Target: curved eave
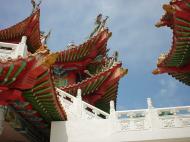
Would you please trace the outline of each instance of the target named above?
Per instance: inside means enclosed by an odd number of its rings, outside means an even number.
[[[102,85],[104,81],[106,81],[111,74],[117,67],[121,66],[120,64],[116,64],[116,65],[111,68],[110,68],[105,71],[101,72],[86,79],[81,82],[67,86],[59,88],[73,95],[76,95],[77,89],[80,88],[82,89],[82,95],[84,96],[90,94],[94,92]],[[90,88],[91,87],[93,88]]]
[[[105,93],[100,100],[97,101],[95,105],[97,105],[95,106],[107,112],[109,112],[110,108],[110,101],[114,101],[115,103],[115,107],[117,103],[117,96],[118,90],[119,80],[117,80],[114,84],[110,85],[109,86]]]
[[[13,26],[10,27],[6,29],[0,30],[0,40],[1,42],[18,43],[21,41],[22,36],[27,36],[27,40],[28,50],[33,53],[41,46],[40,33],[39,16],[40,18],[40,11],[39,9],[27,18],[21,22],[18,23]]]
[[[173,29],[173,15],[174,15],[176,11],[183,11],[189,13],[190,11],[190,1],[188,0],[171,0],[169,4],[165,4],[164,3],[163,8],[165,12],[165,13],[162,17],[159,22],[156,23],[156,27],[168,26],[169,27],[172,29]]]
[[[58,100],[57,95],[55,91],[51,76],[50,70],[45,67],[41,66],[40,66],[32,70],[28,76],[28,80],[25,81],[25,83],[28,83],[33,82],[34,84],[35,85],[31,88],[26,90],[23,90],[23,95],[27,101],[31,103],[38,112],[42,115],[45,120],[49,122],[54,121],[62,120],[66,120],[66,115],[63,108]]]
[[[32,56],[31,56],[27,58],[22,59],[24,58],[14,60],[10,60],[3,62],[0,61],[0,86],[9,87],[14,87],[14,83],[15,85],[16,83],[19,79],[24,77],[25,74],[29,72],[29,71],[35,63],[35,58]]]
[[[190,0],[174,0],[176,1],[172,0],[170,3],[170,5],[171,5],[175,8],[180,10],[180,9],[186,12],[190,12]]]
[[[153,71],[154,74],[167,73],[177,73],[181,74],[182,73],[186,73],[190,72],[190,44],[189,46],[190,38],[190,14],[186,11],[189,10],[190,12],[190,8],[187,4],[186,2],[184,5],[184,1],[178,1],[177,3],[180,8],[180,10],[176,10],[174,11],[172,19],[173,17],[173,38],[172,47],[169,52],[168,54],[160,56],[158,60],[157,69]],[[175,5],[177,4],[174,1]],[[185,10],[181,9],[184,8]]]
[[[9,87],[15,88],[15,85],[22,82],[20,81],[25,78],[23,77],[30,72],[36,65],[36,64],[40,64],[43,62],[39,59],[42,58],[47,54],[47,51],[40,51],[33,54],[31,54],[23,58],[24,57],[20,57],[15,59],[10,58],[8,59],[0,60],[0,86]],[[26,89],[25,87],[24,89]]]
[[[55,91],[51,73],[50,69],[42,65],[38,65],[40,61],[39,62],[39,57],[44,57],[42,52],[37,52],[39,53],[34,54],[23,59],[19,59],[11,61],[7,61],[4,63],[0,63],[1,67],[0,68],[0,93],[1,97],[0,99],[0,103],[7,100],[8,101],[3,103],[13,106],[18,113],[26,120],[30,122],[39,129],[45,128],[49,129],[50,123],[51,121],[66,120],[66,114],[59,101],[57,97],[56,91]],[[22,104],[28,104],[25,106],[19,107],[16,105],[17,103]],[[30,115],[27,114],[32,111],[37,112]],[[18,93],[21,95],[18,97]],[[3,94],[3,100],[1,99]]]
[[[189,46],[190,38],[190,15],[189,13],[185,13],[181,11],[176,11],[174,19],[173,39],[173,42],[171,50],[169,52],[163,60],[158,65],[158,67],[178,67],[183,66],[189,63],[190,63],[190,44]]]
[[[104,92],[104,93],[101,98],[102,99],[99,99],[96,103],[97,106],[99,106],[99,108],[104,109],[106,111],[110,110],[109,109],[109,105],[111,100],[115,101],[115,105],[117,101],[117,95],[119,82],[120,78],[124,76],[126,73],[127,75],[128,70],[126,69],[124,69],[120,67],[119,67],[117,68],[112,73],[112,74],[107,81],[103,83],[101,87],[97,92],[98,93]],[[103,107],[104,105],[108,107]]]
[[[116,100],[117,89],[116,85],[120,78],[126,74],[127,72],[128,71],[122,68],[121,67],[121,63],[119,63],[115,62],[112,66],[113,67],[108,68],[108,69],[82,81],[82,82],[68,86],[59,88],[73,95],[76,95],[77,89],[80,88],[82,89],[82,94],[83,96],[87,96],[93,94],[99,94],[103,97],[107,98],[107,102],[113,100],[111,99]]]
[[[84,43],[78,46],[59,52],[59,55],[57,60],[55,64],[56,65],[65,65],[66,67],[66,64],[73,64],[83,61],[87,60],[91,60],[95,58],[96,56],[101,55],[105,56],[106,54],[107,49],[106,46],[107,42],[111,35],[111,32],[108,31],[108,29],[106,29],[102,31],[95,36],[91,38]]]

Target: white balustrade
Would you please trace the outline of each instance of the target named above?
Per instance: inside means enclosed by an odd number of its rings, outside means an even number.
[[[59,93],[59,97],[62,104],[65,109],[67,114],[69,118],[80,119],[87,119],[85,120],[94,119],[108,119],[117,126],[114,126],[114,128],[117,128],[117,131],[142,131],[147,130],[162,129],[181,128],[186,127],[190,127],[190,106],[175,107],[165,108],[154,108],[152,102],[150,98],[147,99],[148,109],[131,110],[123,111],[115,111],[114,104],[113,100],[110,103],[110,114],[107,113],[81,100],[81,90],[78,91],[78,93],[77,97],[75,97],[57,88],[57,92]]]
[[[190,127],[190,106],[182,106],[184,107],[179,107],[163,108],[158,108],[157,110],[159,117],[160,120],[162,125],[162,128],[177,128],[186,127]]]
[[[150,128],[150,126],[147,116],[147,110],[143,109],[141,110],[135,110],[121,111],[117,111],[117,117],[120,123],[120,129],[121,131],[136,130],[145,130]]]
[[[20,43],[18,44],[8,43],[4,42],[0,42],[0,58],[1,60],[5,60],[10,59],[8,58],[15,59],[19,57],[17,56],[25,57],[27,54],[27,47],[26,43],[27,37],[25,36],[23,36]]]
[[[65,109],[66,112],[69,119],[100,119],[104,119],[108,118],[109,114],[87,103],[83,101],[82,100],[81,95],[81,91],[79,88],[77,97],[75,97],[58,88],[56,88],[56,92],[57,91],[59,95],[59,99],[61,103]]]
[[[117,111],[118,121],[119,119],[121,129],[122,131],[125,130],[139,130],[158,129],[162,129],[181,128],[190,127],[190,106],[175,107],[165,108],[154,108],[150,99],[148,97],[147,101],[148,105],[148,109],[135,110],[121,111]]]

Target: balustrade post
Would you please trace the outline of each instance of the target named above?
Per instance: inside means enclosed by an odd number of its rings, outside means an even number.
[[[175,126],[173,127],[182,127],[183,125],[183,124],[178,115],[177,114],[177,110],[174,109],[171,113],[173,113],[174,117],[174,124]]]
[[[115,105],[113,100],[111,101],[110,102],[110,113],[109,117],[111,130],[113,132],[117,131],[120,129],[119,126],[120,128],[119,124],[116,110],[115,109]]]
[[[19,56],[25,57],[27,54],[27,44],[26,46],[27,37],[26,36],[22,36],[21,42],[20,42],[18,46],[20,46],[16,48],[16,54],[15,52],[16,57]]]
[[[112,101],[114,100],[110,101],[110,113],[109,118],[114,119],[118,118],[117,117],[115,109],[114,101]]]
[[[151,98],[147,98],[147,101],[148,109],[153,109],[154,108],[153,105]]]
[[[82,97],[82,93],[81,89],[78,89],[77,92],[76,100],[74,101],[76,108],[76,112],[75,113],[77,114],[77,118],[81,119],[82,117],[83,119],[83,108]]]
[[[157,129],[161,128],[161,122],[160,122],[157,110],[153,107],[153,104],[151,98],[147,98],[147,103],[148,107],[147,112],[147,116],[146,116],[148,121],[149,127],[149,128],[153,129]]]
[[[98,115],[100,114],[96,111],[98,110],[92,110],[93,114],[94,112],[95,118],[99,118]]]

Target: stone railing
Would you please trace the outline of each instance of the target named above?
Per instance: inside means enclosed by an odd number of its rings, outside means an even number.
[[[136,110],[120,111],[116,111],[116,115],[119,122],[120,127],[119,125],[120,130],[124,131],[129,130],[145,130],[150,128],[150,125],[148,120],[146,116],[147,115],[147,111],[144,109],[140,110]]]
[[[68,117],[68,120],[79,119],[87,119],[85,120],[94,119],[108,119],[112,121],[110,122],[113,122],[115,128],[119,131],[140,131],[156,129],[164,129],[177,128],[190,127],[190,106],[175,107],[165,108],[154,108],[152,104],[152,102],[150,98],[147,99],[148,107],[148,109],[133,110],[121,111],[115,111],[114,105],[115,106],[113,101],[110,102],[110,114],[107,113],[81,100],[81,90],[79,89],[76,97],[73,96],[57,88],[58,89],[56,89],[59,94],[59,99],[61,103],[65,109]]]
[[[149,107],[148,109],[136,110],[120,111],[116,111],[115,115],[116,115],[118,120],[120,123],[120,130],[126,130],[124,131],[131,130],[139,130],[158,129],[162,129],[179,128],[190,127],[190,106],[184,106],[180,107],[162,108],[157,108]]]
[[[190,106],[182,106],[184,107],[179,107],[163,108],[158,108],[156,109],[158,116],[159,119],[161,123],[161,128],[177,128],[186,127],[190,127]]]
[[[78,89],[77,96],[75,97],[57,88],[56,89],[56,90],[59,95],[59,99],[65,110],[67,114],[68,119],[76,119],[80,118],[85,119],[105,119],[109,117],[109,114],[87,103],[83,101],[82,100],[81,95],[81,91],[82,90]]]
[[[27,40],[26,36],[23,36],[20,43],[19,44],[15,44],[11,43],[0,42],[0,59],[2,60],[6,60],[10,58],[12,59],[16,59],[18,56],[25,57],[27,54],[27,49],[26,40]]]

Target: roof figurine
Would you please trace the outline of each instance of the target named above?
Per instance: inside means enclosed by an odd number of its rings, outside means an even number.
[[[105,17],[105,19],[102,19],[102,14],[100,14],[96,17],[95,26],[95,27],[93,31],[90,35],[89,37],[91,37],[95,35],[95,34],[100,32],[101,30],[105,28],[105,25],[108,18],[108,16]]]
[[[42,2],[42,0],[40,0],[38,4],[37,4],[35,0],[31,0],[31,3],[33,7],[32,12],[33,13],[38,10],[40,5]]]
[[[47,43],[47,41],[51,34],[51,30],[46,34],[43,32],[39,32],[42,34],[40,35],[41,39],[42,45],[46,45]]]

